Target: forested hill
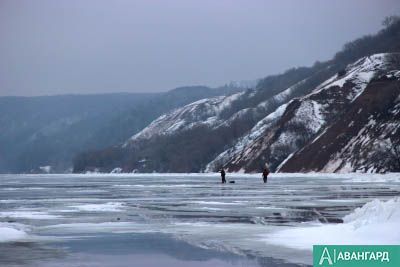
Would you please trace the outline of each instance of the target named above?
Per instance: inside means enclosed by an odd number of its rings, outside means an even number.
[[[203,86],[192,86],[173,89],[165,93],[144,94],[132,93],[46,96],[36,97],[0,97],[0,173],[14,172],[35,173],[49,170],[53,172],[67,172],[72,170],[72,159],[77,153],[91,149],[100,149],[125,140],[133,134],[141,130],[153,120],[161,114],[175,108],[206,97],[229,94],[244,89],[232,86],[225,86],[217,88],[211,88]]]

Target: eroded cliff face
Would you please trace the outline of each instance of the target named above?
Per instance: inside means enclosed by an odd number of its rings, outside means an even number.
[[[307,172],[311,171],[334,172],[349,172],[353,171],[374,172],[399,171],[400,167],[399,163],[400,127],[400,83],[397,76],[385,75],[370,82],[361,95],[352,103],[353,104],[319,135],[300,150],[293,154],[281,167],[278,171],[285,172]]]
[[[266,162],[272,170],[284,172],[297,172],[320,171],[332,172],[347,171],[371,171],[378,172],[394,170],[396,166],[396,160],[394,155],[399,142],[399,90],[400,67],[399,54],[377,54],[372,56],[363,58],[348,66],[342,75],[336,75],[317,87],[309,94],[303,97],[297,98],[282,106],[272,115],[259,122],[256,126],[233,147],[223,152],[212,162],[208,166],[209,171],[223,165],[231,171],[239,171],[250,172],[259,171]]]

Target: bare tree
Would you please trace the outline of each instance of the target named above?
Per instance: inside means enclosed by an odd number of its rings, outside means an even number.
[[[388,16],[382,21],[382,25],[386,27],[388,27],[396,23],[396,22],[400,21],[400,17],[395,15],[391,15],[393,16]]]

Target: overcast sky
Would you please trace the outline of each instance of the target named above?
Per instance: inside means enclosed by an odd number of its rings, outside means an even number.
[[[49,95],[71,93],[140,92],[165,91],[182,85],[200,85],[219,86],[230,81],[251,80],[277,73],[294,66],[311,65],[317,60],[330,59],[346,42],[366,34],[374,33],[380,29],[382,20],[386,15],[400,14],[400,0],[303,0],[270,1],[246,0],[171,0],[167,1],[137,0],[126,1],[84,0],[28,0],[0,0],[0,95]]]

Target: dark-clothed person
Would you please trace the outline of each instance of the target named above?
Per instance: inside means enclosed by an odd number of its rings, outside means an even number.
[[[267,183],[267,178],[269,174],[270,173],[268,168],[266,167],[265,167],[262,174],[263,178],[263,182],[266,183]]]
[[[220,172],[221,174],[222,183],[226,183],[225,175],[226,175],[224,168],[223,170],[222,168]]]

